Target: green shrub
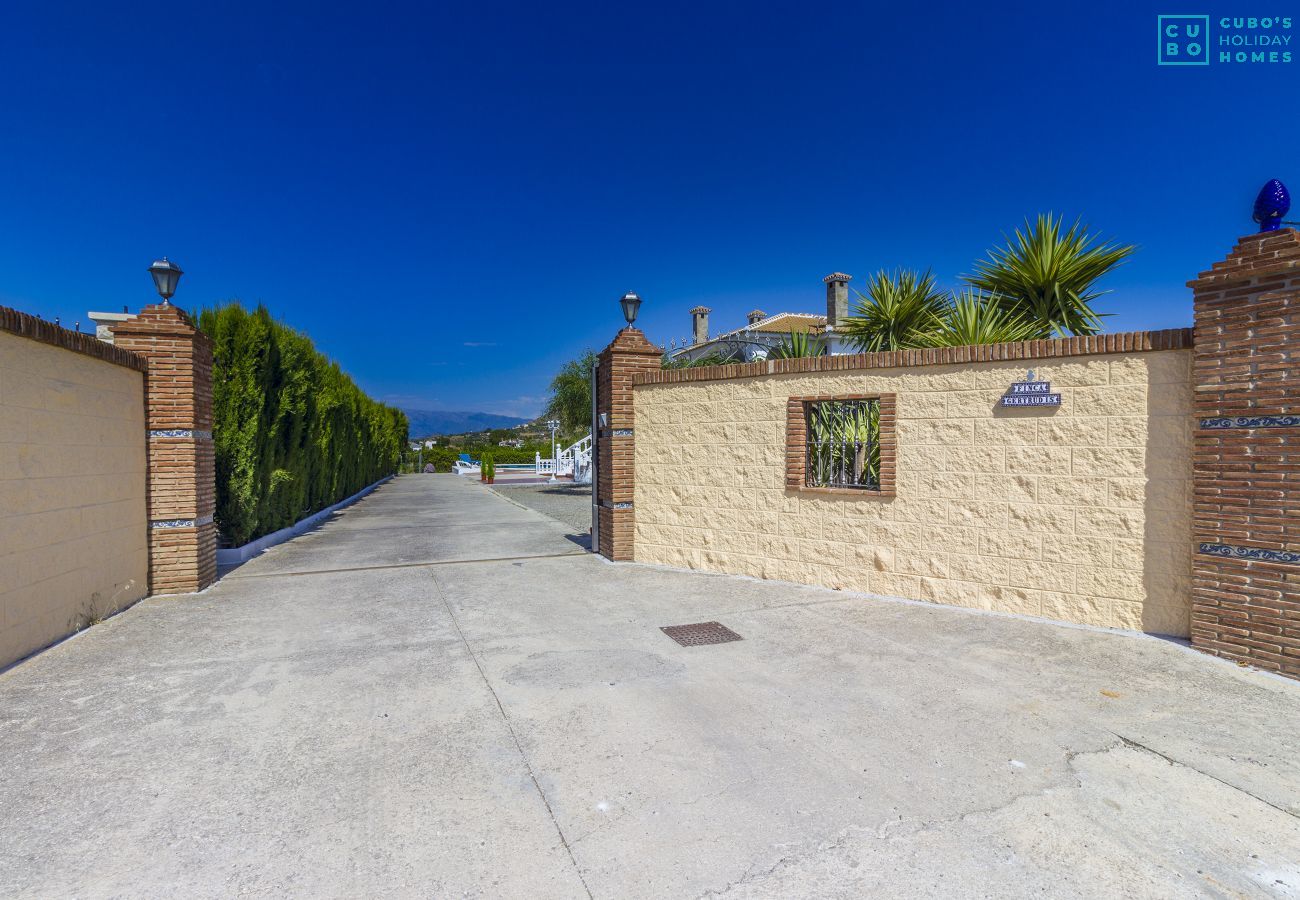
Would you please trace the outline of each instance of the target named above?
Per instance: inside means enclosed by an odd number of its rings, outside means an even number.
[[[352,494],[396,470],[407,442],[407,419],[403,412],[368,398],[337,365],[315,349],[309,337],[274,320],[262,305],[250,312],[237,302],[201,312],[197,325],[214,341],[213,406],[217,501],[215,517],[223,543],[237,546],[289,525]]]

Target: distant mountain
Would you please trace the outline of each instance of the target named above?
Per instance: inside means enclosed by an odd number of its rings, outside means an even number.
[[[456,434],[491,429],[508,428],[532,421],[527,419],[483,412],[434,410],[404,409],[410,424],[409,435],[413,438],[420,438],[433,435]]]

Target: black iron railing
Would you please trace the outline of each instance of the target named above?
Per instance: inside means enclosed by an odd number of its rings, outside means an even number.
[[[805,403],[807,434],[805,481],[808,486],[880,490],[879,403],[876,399],[810,401]]]

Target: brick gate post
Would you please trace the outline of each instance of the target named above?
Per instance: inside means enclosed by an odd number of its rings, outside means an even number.
[[[212,433],[212,345],[209,338],[190,325],[182,311],[171,305],[156,304],[146,307],[138,317],[111,326],[115,345],[146,357],[148,365],[145,381],[148,474],[149,564],[150,593],[171,594],[201,590],[216,579],[215,472]]]
[[[1194,519],[1196,544],[1193,567],[1192,643],[1201,650],[1300,678],[1300,231],[1285,229],[1241,238],[1227,258],[1193,280],[1195,318],[1195,368]]]
[[[634,417],[632,379],[636,372],[660,369],[661,350],[650,343],[641,331],[629,326],[620,331],[613,342],[600,353],[596,382],[596,405],[598,434],[597,475],[597,493],[599,528],[597,552],[612,560],[632,560],[634,555]]]

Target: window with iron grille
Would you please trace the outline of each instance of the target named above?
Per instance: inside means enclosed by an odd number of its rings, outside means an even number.
[[[898,448],[897,432],[897,393],[885,393],[794,396],[787,397],[786,425],[785,486],[787,490],[817,492],[886,500],[896,497],[896,483]]]
[[[859,398],[855,399],[824,399],[804,402],[806,444],[804,448],[804,484],[808,487],[879,491],[881,487],[881,435],[879,398]]]

